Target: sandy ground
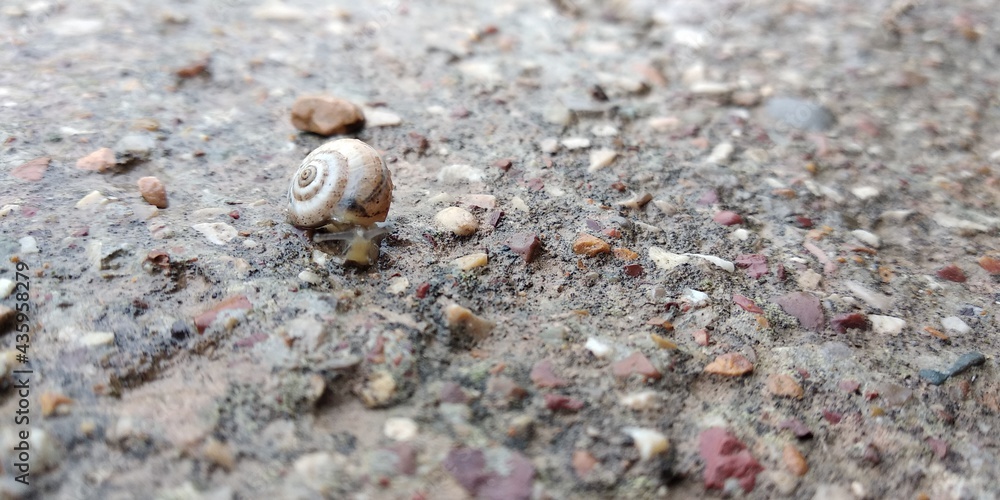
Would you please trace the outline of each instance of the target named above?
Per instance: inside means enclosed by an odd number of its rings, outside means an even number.
[[[0,306],[29,305],[25,316],[0,308],[5,384],[1,396],[4,498],[719,498],[996,498],[1000,385],[996,373],[1000,259],[1000,131],[998,14],[993,2],[650,1],[456,2],[45,1],[9,0],[0,12]],[[289,113],[295,98],[309,93],[338,96],[364,106],[369,126],[354,135],[382,152],[396,186],[380,258],[372,268],[353,268],[286,222],[286,189],[302,158],[327,139],[292,128]],[[480,227],[470,236],[456,236],[435,221],[435,213],[453,205],[472,212]],[[137,180],[152,175],[164,183],[170,205],[158,210],[140,197]],[[30,368],[29,423],[16,424],[18,369]],[[31,433],[30,486],[15,481],[20,431]],[[465,328],[444,312],[455,303],[493,327]],[[452,261],[478,252],[489,255],[486,266],[460,271]],[[77,160],[108,147],[102,171],[82,169]],[[539,251],[529,262],[518,240],[538,238]],[[16,362],[17,345],[27,344],[29,363]],[[5,290],[26,280],[31,292]]]

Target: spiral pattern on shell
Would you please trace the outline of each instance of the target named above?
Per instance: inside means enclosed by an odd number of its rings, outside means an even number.
[[[390,173],[383,160],[372,147],[357,139],[340,139],[322,144],[307,156],[294,174],[289,190],[289,222],[297,227],[314,228],[332,224],[340,226],[359,226],[367,228],[386,219],[391,201],[393,186]]]

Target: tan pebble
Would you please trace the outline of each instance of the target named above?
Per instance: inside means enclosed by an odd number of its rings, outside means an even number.
[[[202,450],[202,456],[209,462],[219,467],[228,472],[232,470],[235,465],[235,458],[229,445],[214,439],[210,438],[205,444]]]
[[[575,450],[572,456],[572,465],[577,476],[582,479],[586,477],[590,472],[599,462],[592,454],[585,450]]]
[[[43,392],[40,397],[41,412],[44,417],[52,416],[61,406],[66,405],[73,404],[74,400],[62,394],[53,392]]]
[[[448,304],[443,310],[445,320],[448,327],[453,333],[470,335],[478,340],[485,338],[494,327],[494,323],[478,316],[468,309],[456,304]]]
[[[771,374],[766,381],[766,386],[768,391],[776,396],[789,397],[798,399],[802,399],[804,394],[803,388],[790,376],[782,374]]]
[[[611,246],[606,242],[596,237],[585,233],[580,233],[573,245],[573,249],[574,253],[584,255],[591,257],[604,253],[611,253]]]
[[[465,271],[480,267],[486,266],[488,262],[488,255],[485,253],[476,253],[458,258],[452,261],[451,264],[461,270],[465,270]]]
[[[704,372],[709,373],[730,376],[739,376],[752,372],[753,366],[743,355],[736,353],[727,353],[719,356],[711,363],[705,367]]]
[[[640,256],[635,252],[626,248],[613,248],[613,254],[619,259],[628,261],[637,260]]]
[[[478,222],[474,215],[466,210],[458,207],[449,207],[442,210],[435,215],[434,220],[445,229],[459,236],[467,236],[475,233],[478,228]]]
[[[99,172],[103,172],[111,168],[116,165],[115,153],[109,148],[104,147],[97,150],[79,159],[76,163],[76,167],[79,169]]]
[[[97,428],[97,424],[92,420],[85,420],[80,423],[78,428],[80,433],[85,436],[92,436],[96,432]]]
[[[678,347],[676,343],[659,335],[653,333],[649,335],[651,339],[660,349],[677,349]]]
[[[150,204],[160,209],[167,208],[168,205],[166,192],[163,184],[157,177],[141,177],[137,182],[138,187],[143,198]]]
[[[372,373],[369,377],[367,381],[357,392],[363,403],[367,406],[371,408],[383,407],[389,403],[397,392],[397,383],[391,374],[383,370],[379,370]]]
[[[347,100],[329,96],[313,95],[315,96],[300,96],[293,105],[291,112],[291,123],[298,129],[326,136],[356,132],[365,126],[365,117],[361,108]]]
[[[802,476],[806,474],[809,468],[804,456],[802,454],[793,444],[787,444],[783,450],[783,459],[789,471],[798,476]]]

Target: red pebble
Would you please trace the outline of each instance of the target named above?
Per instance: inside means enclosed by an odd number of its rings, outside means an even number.
[[[752,300],[742,295],[737,294],[733,294],[732,299],[734,303],[735,303],[748,312],[760,314],[764,313],[763,309],[762,309]]]
[[[612,370],[615,377],[623,379],[629,377],[633,374],[638,374],[642,376],[646,379],[660,379],[662,375],[641,352],[637,351],[629,356],[617,362],[612,365]]]
[[[423,283],[419,285],[416,291],[416,298],[422,299],[426,297],[430,289],[430,283]]]
[[[830,423],[835,425],[841,422],[842,418],[842,414],[831,410],[824,409],[822,412],[824,418]]]
[[[704,477],[705,487],[711,489],[723,489],[727,480],[731,478],[737,479],[745,492],[748,493],[754,489],[757,474],[763,471],[764,467],[757,462],[744,445],[734,436],[721,427],[712,427],[702,432],[699,437],[699,452],[705,464]]]
[[[643,269],[642,265],[638,264],[630,264],[624,266],[624,270],[625,274],[631,277],[640,277],[643,273]]]
[[[714,221],[723,225],[728,226],[740,224],[744,221],[742,217],[738,214],[734,212],[730,211],[720,211],[713,216]]]
[[[546,408],[552,411],[558,411],[562,410],[566,411],[575,412],[583,408],[584,402],[567,396],[552,394],[545,394],[544,397]]]
[[[845,313],[833,317],[830,322],[831,326],[839,333],[846,333],[847,330],[852,328],[866,331],[870,328],[870,324],[866,316],[861,313]]]
[[[734,262],[738,267],[747,269],[747,274],[753,278],[760,278],[768,273],[767,257],[760,254],[744,254],[737,256]]]
[[[967,278],[964,272],[960,268],[953,264],[945,267],[937,271],[936,275],[940,278],[946,280],[959,283],[963,283],[966,282]]]
[[[838,387],[843,391],[849,393],[853,393],[857,391],[860,387],[860,383],[853,380],[846,379],[839,382]]]

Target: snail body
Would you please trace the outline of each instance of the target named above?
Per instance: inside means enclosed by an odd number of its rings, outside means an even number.
[[[369,228],[386,219],[391,202],[393,186],[390,173],[385,163],[374,148],[357,139],[338,139],[319,146],[306,157],[293,176],[289,191],[288,219],[291,224],[301,228],[317,228],[330,225],[335,230],[344,230],[354,227]]]

